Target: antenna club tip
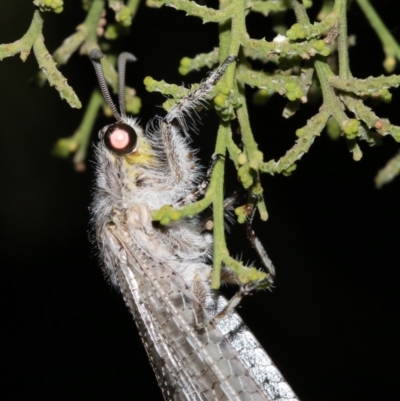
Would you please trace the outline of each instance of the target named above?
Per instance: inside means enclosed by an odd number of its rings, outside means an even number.
[[[102,52],[98,49],[95,48],[90,51],[89,55],[92,60],[96,60],[96,61],[100,60],[103,56]]]
[[[132,62],[137,61],[137,59],[132,53],[126,52],[124,52],[119,55],[119,60],[123,62],[127,61]]]

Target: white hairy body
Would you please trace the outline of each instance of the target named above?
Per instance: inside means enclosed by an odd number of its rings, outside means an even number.
[[[127,119],[127,123],[134,127],[138,137],[139,158],[130,162],[109,152],[101,142],[96,149],[97,179],[96,184],[96,193],[93,205],[93,213],[95,217],[97,231],[102,232],[111,218],[113,222],[125,221],[132,240],[147,252],[158,262],[170,261],[175,271],[179,273],[189,285],[193,285],[194,276],[199,275],[204,280],[209,280],[211,269],[209,264],[211,255],[212,237],[209,233],[202,233],[197,218],[181,220],[166,227],[154,226],[151,217],[151,213],[166,204],[173,205],[194,191],[202,178],[201,169],[185,137],[181,135],[176,127],[168,125],[161,120],[157,121],[160,130],[168,130],[171,148],[169,156],[160,142],[160,131],[149,132],[145,138],[142,130],[135,119]],[[105,265],[112,282],[116,285],[115,272]],[[175,161],[169,166],[168,156]]]

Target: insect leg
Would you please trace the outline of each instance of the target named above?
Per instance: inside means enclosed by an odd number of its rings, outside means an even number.
[[[177,201],[173,206],[178,208],[190,203],[194,202],[200,199],[205,193],[210,183],[212,173],[215,166],[218,160],[223,160],[224,156],[221,154],[213,154],[210,165],[207,171],[205,178],[198,184],[197,188],[188,194]]]
[[[235,294],[225,305],[220,311],[207,322],[203,324],[199,324],[197,320],[196,328],[201,332],[209,330],[213,326],[217,325],[231,313],[239,304],[243,298],[243,297],[247,295],[252,291],[258,287],[258,283],[248,283],[250,284],[242,285],[240,288]]]
[[[259,201],[259,196],[253,194],[252,199],[251,209],[246,222],[246,228],[247,236],[251,244],[258,254],[261,261],[267,270],[269,274],[267,279],[272,286],[272,284],[276,274],[275,272],[275,268],[264,247],[259,239],[256,235],[253,229],[252,225],[257,207],[258,199]]]
[[[162,148],[169,167],[170,176],[169,185],[171,187],[180,188],[182,191],[190,185],[196,176],[195,168],[195,164],[189,155],[188,141],[180,135],[180,129],[183,129],[185,135],[187,132],[187,125],[185,121],[185,115],[190,117],[190,113],[196,113],[198,107],[203,106],[206,99],[206,97],[223,75],[229,64],[237,60],[237,56],[229,56],[221,66],[209,76],[206,80],[201,83],[199,87],[175,105],[161,121],[159,128],[162,142]]]
[[[236,55],[231,55],[213,73],[201,83],[199,87],[184,98],[173,107],[171,109],[166,116],[165,119],[170,124],[175,118],[180,122],[182,127],[186,128],[182,117],[186,114],[190,114],[191,111],[195,111],[200,106],[202,106],[205,99],[208,94],[222,77],[228,66],[233,62],[239,61]]]
[[[254,231],[252,225],[257,207],[259,196],[252,195],[251,208],[247,218],[246,225],[247,237],[259,256],[268,273],[267,278],[261,282],[250,283],[243,285],[231,271],[230,269],[223,269],[221,280],[228,283],[239,284],[241,289],[234,295],[220,312],[212,318],[213,324],[217,324],[221,321],[238,306],[242,299],[252,291],[263,285],[266,281],[270,287],[271,286],[275,277],[275,268],[264,247]],[[237,199],[238,196],[236,192],[232,197],[226,199],[225,203],[229,205],[234,203]],[[205,326],[207,327],[212,323],[210,322]]]

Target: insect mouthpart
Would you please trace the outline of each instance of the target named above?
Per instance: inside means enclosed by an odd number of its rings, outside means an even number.
[[[122,122],[118,122],[109,126],[105,132],[103,137],[103,141],[107,149],[117,155],[124,156],[132,153],[136,150],[138,141],[138,137],[136,132],[133,127],[128,124]]]

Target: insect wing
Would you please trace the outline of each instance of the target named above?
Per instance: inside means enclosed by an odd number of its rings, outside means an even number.
[[[232,312],[218,324],[218,327],[234,349],[237,355],[250,374],[262,389],[266,396],[265,400],[274,401],[299,401],[297,397],[282,375],[258,341],[236,312]],[[220,295],[216,301],[215,308],[219,311],[223,309],[227,303],[226,299]]]
[[[297,400],[280,374],[236,313],[232,313],[215,327],[212,322],[202,330],[196,328],[203,318],[210,320],[210,316],[184,281],[167,264],[157,262],[145,253],[137,244],[133,243],[126,231],[111,225],[106,231],[115,248],[113,253],[118,255],[113,262],[124,298],[135,318],[152,365],[166,400],[186,400],[190,401],[211,400],[271,401],[280,400]],[[258,361],[269,367],[269,373],[274,372],[275,378],[260,372],[260,367],[248,366]],[[226,302],[220,295],[217,299],[218,308],[222,308]],[[278,386],[284,383],[289,389],[285,394]],[[260,357],[260,353],[265,355],[267,359]],[[239,357],[239,351],[245,356]],[[253,341],[249,343],[249,335]]]
[[[132,258],[130,250],[132,245],[125,233],[113,226],[106,229],[107,242],[111,252],[103,252],[110,257],[105,260],[114,268],[122,295],[133,316],[161,390],[166,401],[202,400],[201,397],[187,397],[179,394],[183,388],[188,389],[193,388],[192,392],[194,395],[194,387],[176,356],[168,345],[168,339],[162,328],[151,312],[152,308],[164,308],[158,294],[153,293],[153,287],[146,289],[147,280],[143,279],[143,269],[136,261],[141,257],[146,257],[139,252],[136,253],[136,258]]]
[[[113,239],[120,263],[114,261],[118,279],[125,299],[137,322],[151,362],[161,388],[166,399],[198,401],[233,400],[265,401],[266,399],[237,357],[234,350],[225,339],[219,329],[214,327],[201,333],[195,328],[196,316],[195,308],[201,311],[202,307],[191,290],[177,274],[167,264],[156,262],[142,251],[139,246],[131,241],[125,230],[120,227],[111,226],[107,229]]]

